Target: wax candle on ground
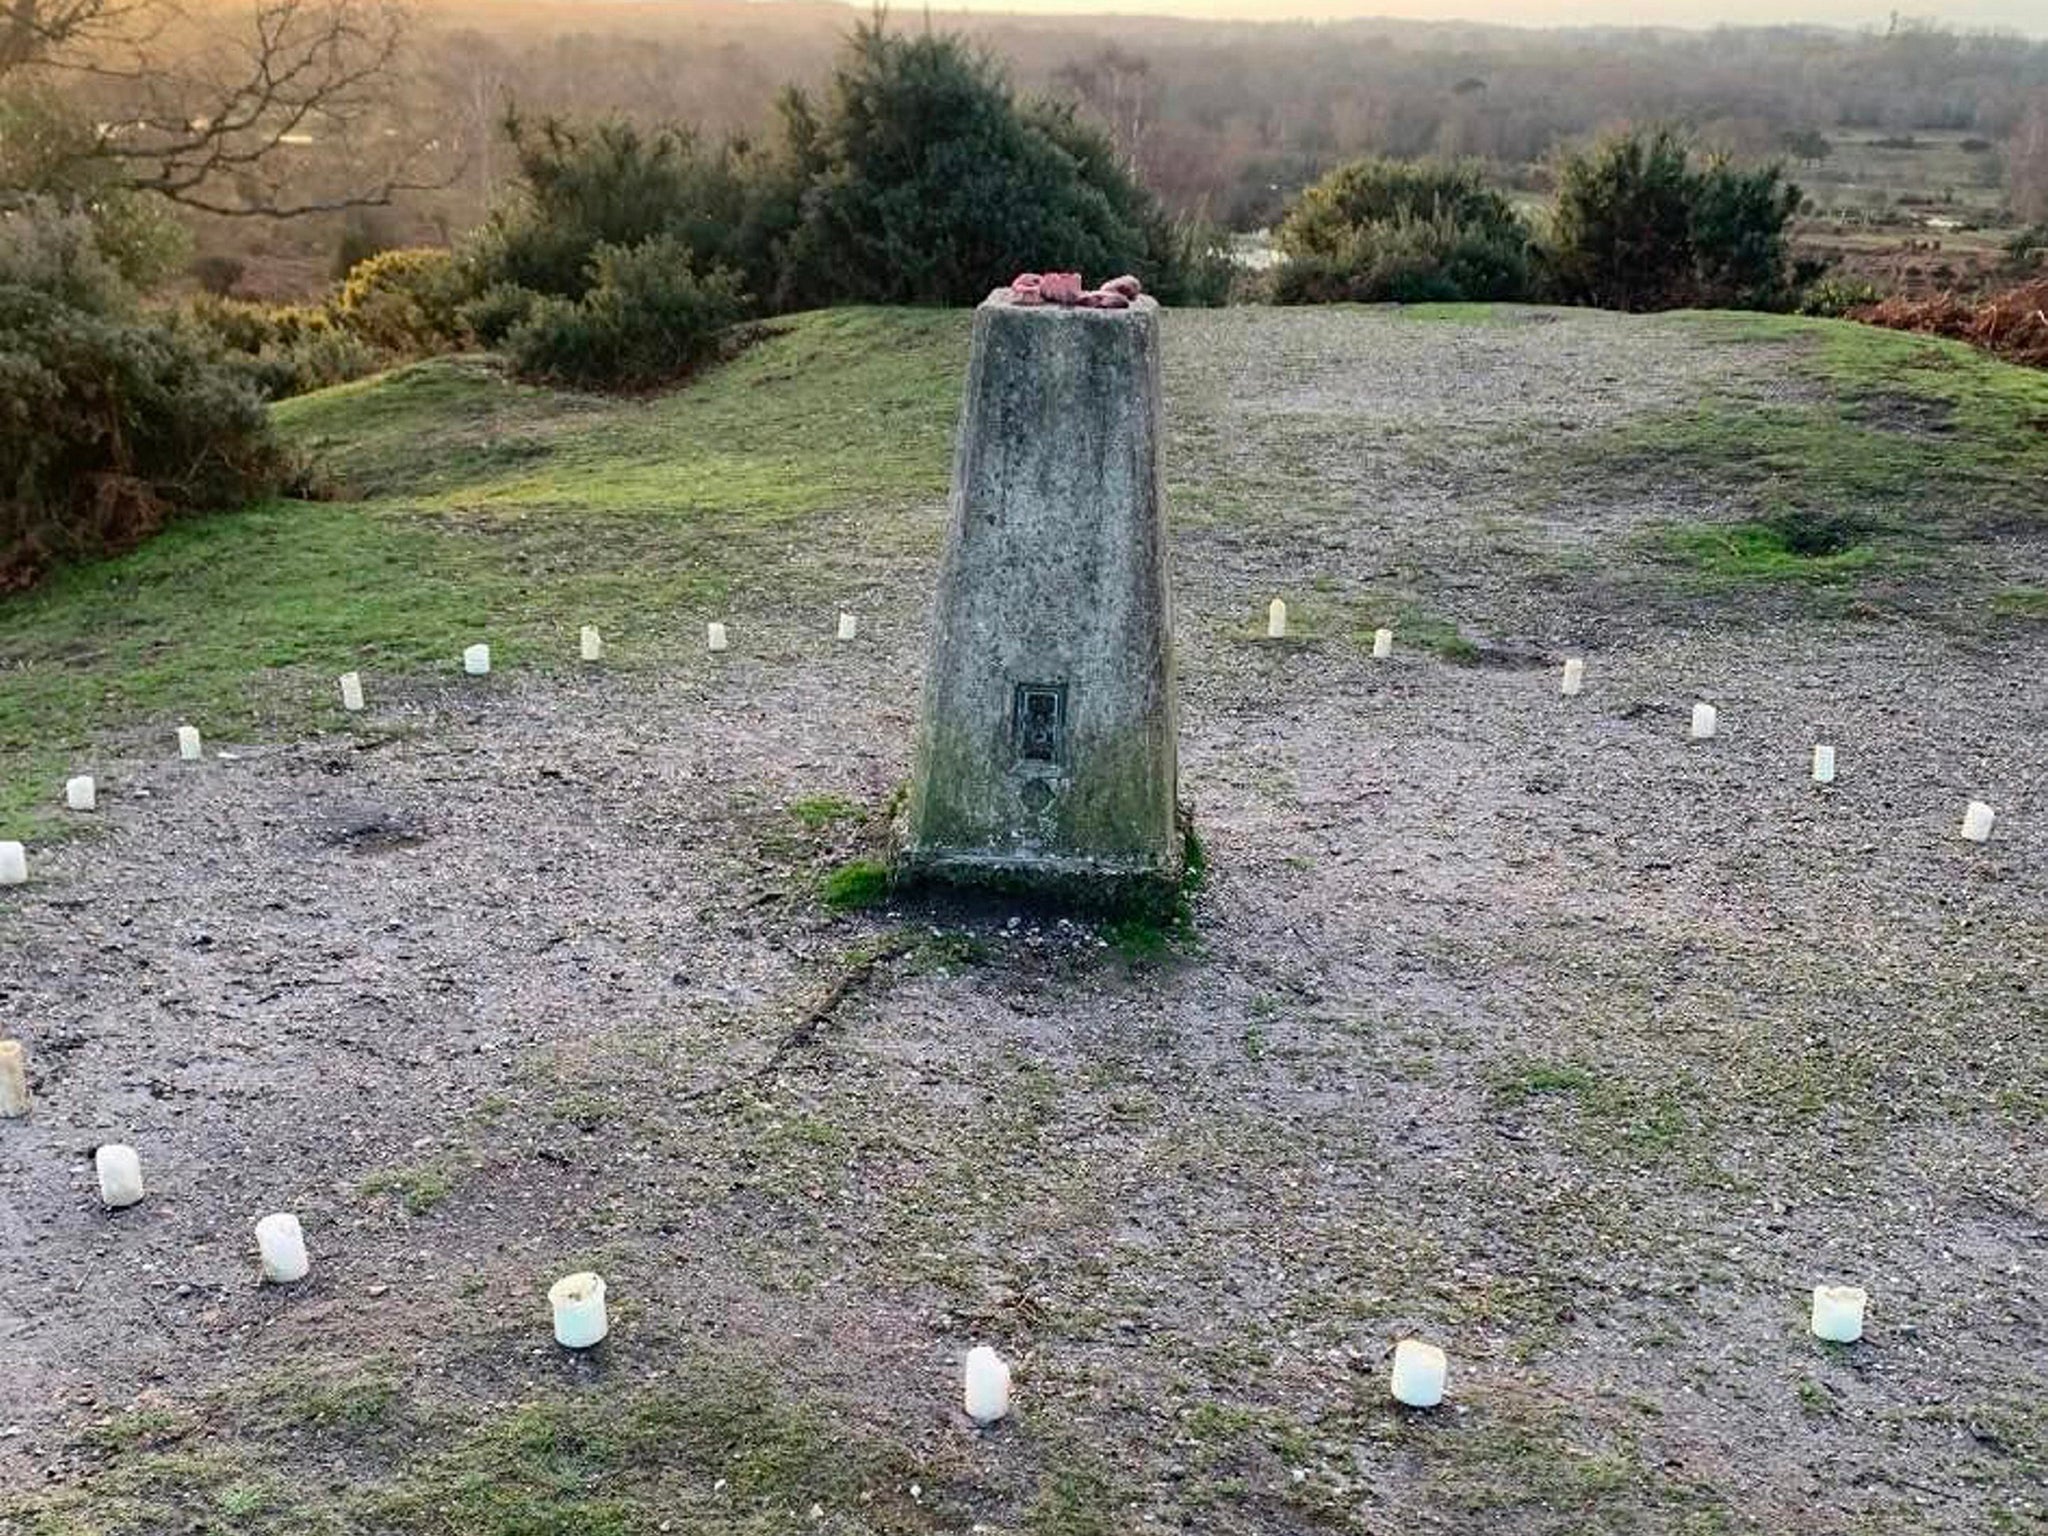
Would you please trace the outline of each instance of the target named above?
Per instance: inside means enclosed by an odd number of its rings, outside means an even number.
[[[117,1209],[133,1205],[142,1199],[144,1191],[139,1155],[133,1147],[125,1144],[111,1143],[99,1146],[94,1156],[102,1200],[107,1207]]]
[[[580,651],[581,659],[587,662],[594,662],[603,659],[603,641],[599,630],[596,626],[584,625],[580,632]]]
[[[1419,1408],[1436,1407],[1442,1400],[1447,1372],[1447,1359],[1441,1348],[1413,1339],[1403,1339],[1396,1345],[1389,1388],[1396,1400],[1407,1406]]]
[[[589,1348],[601,1341],[608,1331],[604,1280],[594,1272],[579,1272],[560,1279],[550,1288],[549,1297],[553,1310],[555,1338],[561,1346],[572,1349]]]
[[[849,641],[856,638],[858,626],[857,616],[851,613],[841,612],[838,618],[837,638],[842,641]]]
[[[1391,656],[1394,642],[1394,633],[1392,629],[1383,627],[1375,630],[1372,648],[1372,656],[1382,660]]]
[[[344,710],[350,712],[360,712],[366,707],[360,674],[352,671],[341,675],[339,679],[340,694]]]
[[[1561,694],[1565,696],[1577,696],[1582,692],[1585,662],[1579,658],[1569,658],[1564,662],[1561,685]]]
[[[977,1423],[986,1426],[1003,1418],[1009,1411],[1011,1376],[1009,1367],[994,1348],[977,1344],[967,1355],[963,1371],[963,1391],[965,1412]]]
[[[1967,808],[1960,834],[1964,839],[1979,843],[1988,841],[1995,819],[1995,812],[1990,805],[1978,801],[1971,801]]]
[[[305,1278],[309,1271],[310,1263],[300,1222],[294,1213],[275,1213],[259,1219],[255,1224],[264,1280],[275,1283],[292,1283]]]
[[[1831,1342],[1854,1343],[1862,1337],[1867,1296],[1866,1290],[1854,1286],[1819,1285],[1812,1292],[1811,1331],[1815,1336]]]
[[[1702,702],[1694,705],[1692,712],[1690,732],[1691,738],[1695,740],[1709,739],[1716,735],[1718,722],[1718,713],[1713,705]]]
[[[1287,606],[1283,599],[1274,598],[1269,605],[1268,616],[1267,636],[1272,639],[1285,638],[1287,633]]]
[[[1835,748],[1828,744],[1817,744],[1813,749],[1812,772],[1812,780],[1818,784],[1830,784],[1834,782],[1836,773],[1835,760]]]
[[[65,794],[67,807],[72,810],[88,812],[96,810],[96,784],[94,778],[88,775],[71,777],[66,783]]]
[[[26,854],[24,845],[16,841],[0,841],[0,886],[18,885],[27,882]]]
[[[470,675],[479,676],[489,674],[491,667],[491,654],[489,645],[485,643],[476,643],[466,648],[463,654],[463,663],[465,672]]]
[[[199,760],[202,754],[202,746],[200,733],[197,728],[189,726],[180,726],[177,731],[180,756],[183,760],[192,761]]]
[[[0,1040],[0,1118],[17,1118],[27,1115],[31,1106],[31,1097],[27,1078],[25,1049],[21,1042],[14,1040]]]
[[[726,627],[723,623],[714,621],[707,624],[707,649],[712,652],[722,652],[728,648],[728,639]]]

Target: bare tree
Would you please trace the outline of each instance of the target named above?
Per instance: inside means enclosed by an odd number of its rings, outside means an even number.
[[[2007,155],[2011,200],[2015,211],[2025,218],[2048,221],[2048,90],[2036,94],[2014,134]]]
[[[132,190],[154,193],[183,206],[221,215],[281,217],[388,203],[397,192],[445,184],[421,173],[435,146],[421,144],[403,126],[395,90],[406,19],[396,0],[262,0],[247,25],[225,32],[212,9],[187,12],[177,0],[0,0],[0,87],[33,86],[91,118],[92,128],[67,151]]]

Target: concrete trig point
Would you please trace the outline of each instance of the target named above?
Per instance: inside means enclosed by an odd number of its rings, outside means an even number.
[[[908,876],[1031,888],[1097,901],[1147,900],[1171,892],[1183,874],[1166,546],[1158,460],[1159,397],[1158,306],[1129,278],[1088,294],[1070,273],[1000,288],[978,308],[955,461],[950,518],[914,774],[897,850],[899,871]]]

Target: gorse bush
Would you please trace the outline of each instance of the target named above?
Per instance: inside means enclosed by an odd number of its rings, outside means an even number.
[[[777,142],[707,145],[686,129],[506,119],[518,161],[520,193],[462,252],[469,293],[459,319],[482,342],[504,346],[522,374],[594,386],[642,387],[696,368],[717,349],[705,326],[789,310],[848,302],[969,303],[1026,267],[1075,268],[1102,278],[1133,271],[1169,303],[1222,299],[1231,269],[1201,232],[1175,226],[1119,162],[1108,140],[1060,106],[1019,101],[994,62],[951,36],[898,37],[867,24],[858,28],[821,104],[794,90],[783,93]]]
[[[1307,191],[1283,223],[1275,239],[1288,260],[1276,275],[1273,296],[1280,303],[1499,300],[1529,297],[1531,232],[1509,202],[1499,193],[1485,187],[1476,165],[1365,160],[1341,168]]]
[[[234,370],[222,365],[199,332],[176,319],[142,317],[120,267],[100,246],[100,229],[93,218],[39,199],[0,217],[0,502],[0,587],[24,585],[54,561],[121,547],[149,533],[177,513],[245,501],[275,489],[284,465],[258,396]]]
[[[746,312],[737,276],[721,267],[699,276],[692,270],[689,249],[673,236],[661,236],[629,247],[600,246],[592,261],[590,286],[580,299],[540,297],[505,336],[505,348],[517,371],[527,377],[569,385],[628,388],[645,387],[683,377],[716,355],[725,331]]]
[[[1364,160],[1341,168],[1303,194],[1276,235],[1285,260],[1272,286],[1278,302],[1530,299],[1631,310],[1693,306],[1786,309],[1797,304],[1805,274],[1792,263],[1788,233],[1801,196],[1775,165],[1745,170],[1713,157],[1697,163],[1683,139],[1668,129],[1626,133],[1560,162],[1556,214],[1543,229],[1531,228],[1501,195],[1484,186],[1477,166]]]
[[[336,322],[372,347],[403,356],[416,356],[450,350],[461,344],[466,332],[458,312],[468,296],[468,280],[449,251],[429,247],[383,251],[358,263],[345,277],[333,306]]]
[[[1667,128],[1618,136],[1564,161],[1559,172],[1557,205],[1546,250],[1551,292],[1562,301],[1630,311],[1693,307],[1784,309],[1796,302],[1798,288],[1788,238],[1801,195],[1776,165],[1743,171],[1716,157],[1697,164],[1684,140]]]

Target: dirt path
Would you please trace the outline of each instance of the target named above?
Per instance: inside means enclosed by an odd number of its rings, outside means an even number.
[[[0,1137],[0,1467],[19,1484],[78,1479],[106,1461],[90,1427],[293,1365],[374,1363],[449,1412],[647,1379],[709,1339],[926,1467],[933,1530],[1965,1531],[2030,1528],[2048,1508],[2048,783],[2048,637],[1790,617],[1785,602],[1638,601],[1661,576],[1622,576],[1632,529],[1724,510],[1715,488],[1672,484],[1655,503],[1523,483],[1534,446],[1732,387],[1760,397],[1804,389],[1775,350],[1707,344],[1676,324],[1590,315],[1461,326],[1358,313],[1176,315],[1169,330],[1185,781],[1214,869],[1191,955],[1133,965],[1085,928],[1014,914],[830,916],[810,896],[816,874],[855,847],[850,823],[808,830],[786,807],[828,795],[879,808],[906,772],[930,565],[892,566],[847,528],[823,539],[816,612],[737,611],[727,658],[696,654],[699,615],[676,615],[673,669],[397,685],[378,678],[362,732],[207,761],[108,763],[103,835],[55,848],[0,906],[0,1025],[32,1048],[38,1112]],[[608,1274],[620,1321],[601,1365],[566,1363],[546,1344],[545,1283],[584,1261]],[[952,1414],[956,1356],[985,1337],[1019,1361],[1017,1422],[977,1439]],[[1453,1407],[1426,1420],[1397,1416],[1380,1390],[1392,1339],[1414,1330],[1451,1351]],[[1383,603],[1464,626],[1484,664],[1458,667],[1411,644],[1374,663],[1357,629]],[[256,1284],[249,1222],[282,1207],[305,1220],[316,1277],[289,1295]],[[1834,1278],[1872,1290],[1869,1342],[1839,1351],[1805,1335],[1806,1290]],[[91,1147],[112,1138],[140,1147],[152,1197],[110,1218],[93,1199]],[[877,941],[903,945],[779,1058],[790,1024]],[[1269,595],[1288,595],[1308,637],[1279,646],[1251,639]],[[1999,807],[1988,848],[1953,837],[1968,797]],[[1842,779],[1824,794],[1805,780],[1811,743],[1836,742]],[[1721,740],[1683,740],[1695,697],[1720,705]],[[1561,701],[1552,666],[1585,654],[1587,693]],[[863,613],[859,643],[829,639],[840,606]]]

